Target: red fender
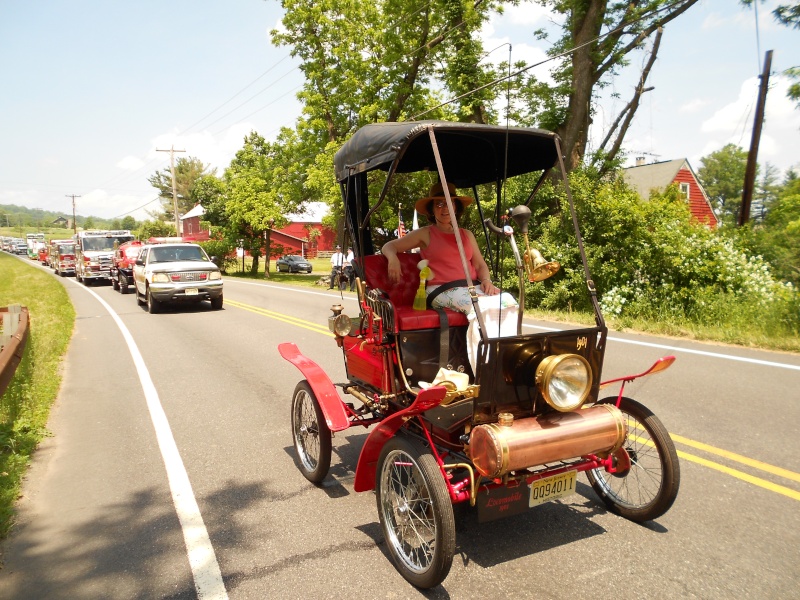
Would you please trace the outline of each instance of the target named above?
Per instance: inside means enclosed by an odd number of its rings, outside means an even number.
[[[350,427],[350,422],[342,401],[334,385],[323,369],[313,361],[301,354],[295,343],[284,343],[277,345],[280,355],[299,369],[310,385],[319,403],[328,427],[332,432],[341,431]]]
[[[375,479],[378,459],[385,443],[392,437],[403,424],[414,416],[437,406],[443,401],[447,389],[438,385],[421,391],[414,402],[408,407],[384,419],[369,435],[361,451],[355,474],[354,487],[355,492],[369,491],[375,488]]]

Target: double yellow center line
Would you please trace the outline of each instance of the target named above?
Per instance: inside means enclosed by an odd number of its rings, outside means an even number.
[[[669,433],[674,442],[705,452],[768,474],[795,482],[800,483],[800,474],[732,452],[690,439],[677,434]],[[800,491],[795,490],[745,472],[678,449],[677,453],[680,458],[718,471],[746,482],[785,496],[800,501]],[[225,298],[226,305],[231,306],[331,337],[333,336],[326,326],[314,324],[299,318],[231,300]]]

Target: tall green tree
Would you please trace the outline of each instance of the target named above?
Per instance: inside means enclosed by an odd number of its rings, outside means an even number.
[[[197,196],[203,204],[209,222],[220,229],[226,239],[242,243],[245,250],[249,251],[253,258],[252,273],[258,273],[259,259],[266,251],[266,257],[270,255],[272,229],[284,226],[287,222],[286,215],[297,210],[300,198],[291,192],[292,188],[287,182],[291,180],[292,167],[282,160],[287,156],[280,151],[280,142],[271,144],[255,132],[251,132],[225,172],[221,181],[206,176],[198,182]]]
[[[707,193],[717,216],[721,219],[723,224],[735,224],[741,204],[747,158],[747,152],[735,144],[728,144],[719,150],[711,153],[701,159],[701,165],[697,173],[699,179]]]
[[[206,175],[213,175],[216,171],[195,157],[178,157],[175,163],[175,187],[179,214],[184,214],[193,208],[195,204],[192,198],[192,190],[197,180]],[[158,171],[148,178],[149,183],[158,190],[161,201],[161,212],[152,216],[174,221],[174,207],[172,181],[172,173],[170,168],[166,168],[161,171]]]
[[[544,86],[540,89],[546,96],[547,107],[540,120],[543,126],[556,131],[562,138],[566,167],[570,169],[580,164],[585,155],[597,91],[609,81],[620,69],[628,64],[630,54],[642,48],[648,38],[693,6],[698,0],[646,0],[642,2],[619,2],[608,0],[535,0],[563,18],[559,36],[549,52],[552,57],[569,52],[551,72],[555,81],[555,86]],[[644,81],[634,91],[634,100],[644,92]],[[628,110],[635,114],[636,106],[631,105]],[[539,34],[546,37],[545,32]]]

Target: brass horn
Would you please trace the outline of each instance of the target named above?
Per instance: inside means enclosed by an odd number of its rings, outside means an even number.
[[[559,271],[560,267],[560,263],[553,261],[547,261],[542,255],[539,250],[530,247],[528,236],[528,225],[531,215],[530,209],[527,206],[521,205],[509,210],[508,214],[516,223],[524,237],[526,249],[523,256],[524,268],[530,282],[536,282],[544,280],[550,277]]]
[[[550,277],[559,271],[560,267],[560,263],[556,261],[547,261],[538,250],[529,246],[528,241],[526,236],[526,250],[524,256],[524,260],[525,270],[530,282],[535,282],[542,281]]]

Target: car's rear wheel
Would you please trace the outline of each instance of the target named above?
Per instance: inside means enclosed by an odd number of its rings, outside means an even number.
[[[154,298],[148,287],[146,294],[146,301],[148,312],[151,314],[155,314],[159,312],[161,307],[159,301]]]
[[[291,423],[295,450],[299,469],[306,478],[313,483],[320,483],[327,474],[330,466],[331,456],[331,432],[327,425],[319,403],[308,382],[304,380],[297,385],[293,394],[291,410]]]
[[[671,507],[677,495],[680,481],[680,467],[675,447],[665,427],[651,411],[639,403],[624,396],[619,405],[627,424],[627,437],[621,450],[627,454],[625,462],[630,462],[630,467],[625,471],[618,473],[610,473],[603,469],[586,471],[589,482],[605,504],[614,512],[635,522],[644,522],[658,518]],[[616,404],[616,398],[606,398],[599,403]]]
[[[455,549],[455,524],[452,506],[442,472],[432,454],[422,449],[419,444],[398,434],[388,441],[382,451],[378,462],[376,487],[378,511],[382,528],[392,560],[402,576],[413,585],[422,588],[431,588],[441,583],[446,577],[450,570]]]

